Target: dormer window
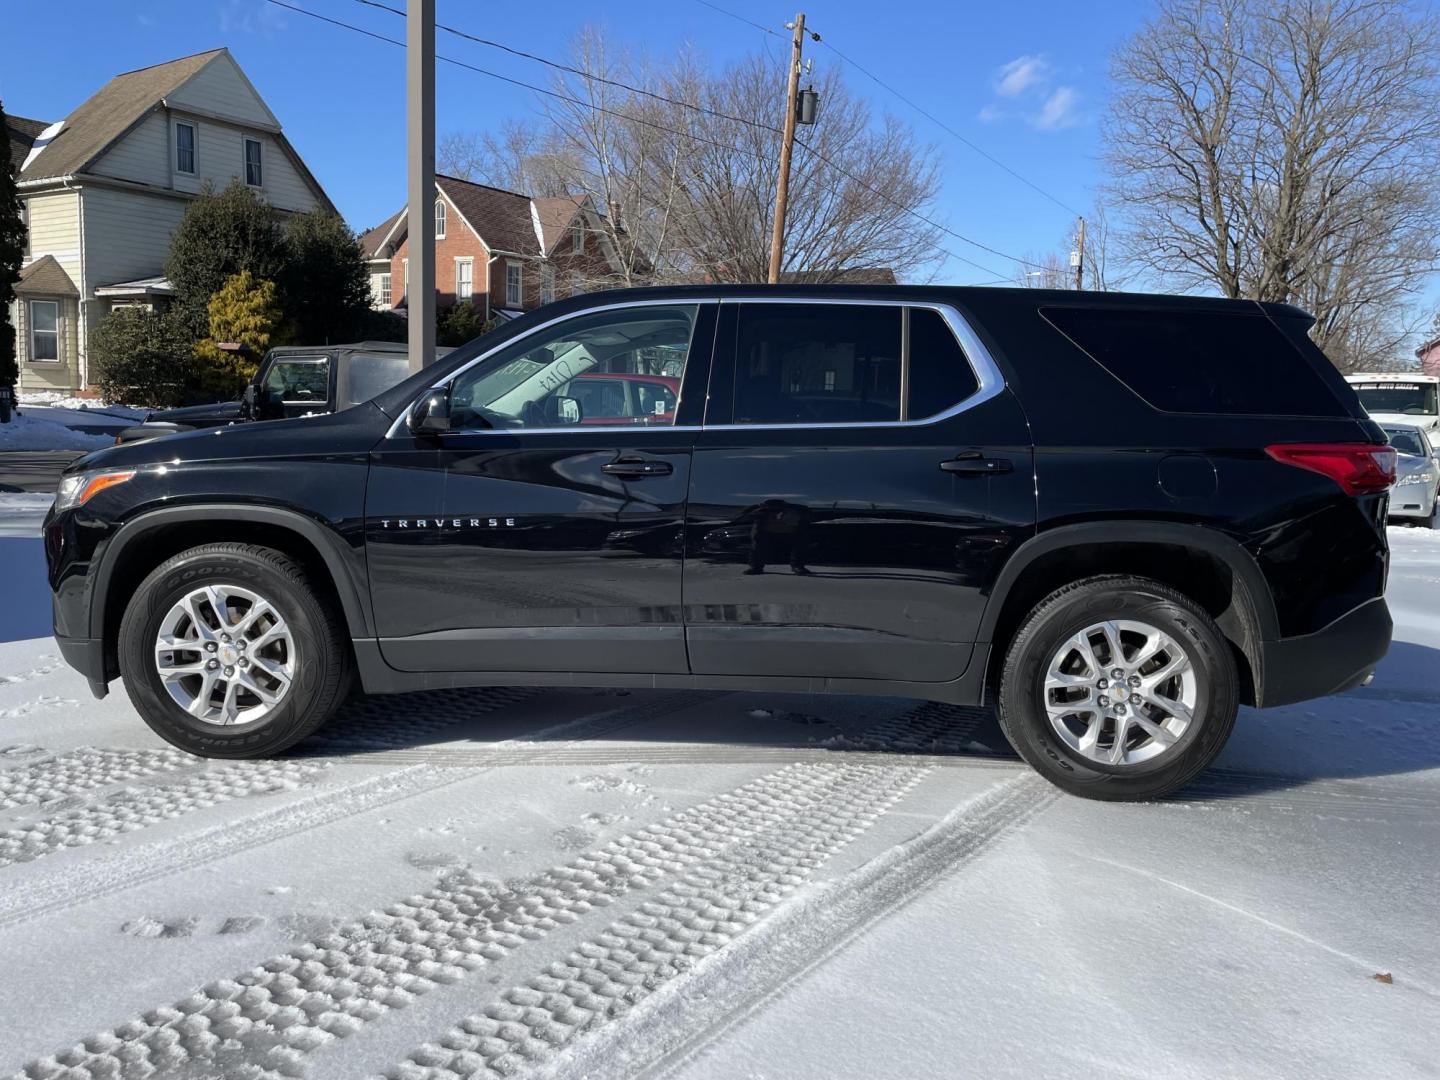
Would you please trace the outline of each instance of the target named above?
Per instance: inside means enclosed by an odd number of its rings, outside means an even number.
[[[446,235],[446,225],[447,221],[446,206],[443,200],[437,199],[435,203],[434,211],[435,215],[435,239],[444,239]]]
[[[193,175],[196,171],[196,129],[192,123],[177,122],[175,126],[176,172]]]
[[[572,251],[573,254],[582,254],[584,250],[585,233],[583,224],[576,223],[571,229]]]

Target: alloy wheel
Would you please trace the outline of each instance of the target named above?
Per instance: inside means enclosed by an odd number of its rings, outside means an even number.
[[[161,621],[155,644],[155,670],[173,701],[197,720],[219,725],[249,724],[261,720],[281,703],[290,690],[297,666],[295,644],[289,628],[274,605],[254,591],[231,585],[206,585],[181,596]]]
[[[1086,759],[1111,768],[1148,764],[1174,751],[1187,731],[1194,725],[1198,686],[1196,671],[1190,657],[1178,641],[1155,626],[1135,620],[1110,620],[1090,625],[1068,639],[1055,651],[1046,670],[1043,694],[1045,712],[1054,731],[1072,751]]]

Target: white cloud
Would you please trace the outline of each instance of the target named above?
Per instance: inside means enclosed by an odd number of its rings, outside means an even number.
[[[1042,130],[1055,130],[1073,126],[1079,122],[1078,110],[1079,94],[1075,88],[1067,85],[1063,85],[1056,88],[1046,99],[1038,114],[1032,120],[1033,125]]]
[[[995,91],[999,97],[1016,97],[1033,87],[1044,82],[1048,78],[1049,66],[1044,57],[1039,55],[1023,55],[1002,66],[997,73]]]
[[[267,37],[286,28],[286,20],[280,10],[262,0],[222,0],[217,11],[219,26],[222,32],[256,34]]]
[[[1007,112],[995,104],[991,103],[984,106],[980,111],[978,115],[980,122],[987,124],[997,123],[1007,118]]]

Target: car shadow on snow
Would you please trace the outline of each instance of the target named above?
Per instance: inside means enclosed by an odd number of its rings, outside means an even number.
[[[436,764],[463,764],[510,738],[537,746],[582,740],[587,761],[605,763],[607,740],[613,733],[613,764],[647,761],[683,764],[769,760],[786,751],[940,756],[977,764],[1015,758],[991,709],[892,700],[749,693],[688,694],[686,707],[667,712],[662,705],[675,691],[592,691],[485,688],[429,691],[385,697],[357,697],[298,751],[303,754],[362,759],[378,753],[408,752]],[[1337,696],[1269,710],[1242,709],[1231,740],[1214,766],[1172,799],[1217,800],[1287,789],[1327,780],[1361,781],[1440,768],[1440,689],[1433,674],[1440,669],[1440,649],[1396,641],[1371,686]],[[537,730],[525,721],[528,701],[543,703],[548,695],[594,694],[594,731],[570,724]],[[624,721],[607,727],[605,718],[614,714]],[[635,720],[623,719],[629,709],[637,710]]]

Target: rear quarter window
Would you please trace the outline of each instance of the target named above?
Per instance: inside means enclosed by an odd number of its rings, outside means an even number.
[[[1154,408],[1167,412],[1294,416],[1349,416],[1347,410],[1324,376],[1276,324],[1265,314],[1046,307],[1041,316]]]

